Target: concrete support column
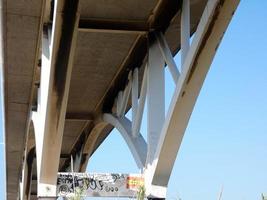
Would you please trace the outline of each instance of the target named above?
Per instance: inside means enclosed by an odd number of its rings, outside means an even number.
[[[60,1],[55,1],[53,21],[52,27],[48,26],[44,27],[42,42],[42,63],[41,70],[40,93],[38,104],[37,112],[33,112],[32,117],[35,129],[36,147],[37,171],[37,178],[38,198],[52,198],[56,197],[56,186],[57,176],[60,158],[61,148],[67,105],[70,82],[71,77],[75,45],[79,19],[78,10],[78,5],[79,1],[73,1],[64,0]]]
[[[160,134],[163,124],[165,116],[165,81],[164,66],[165,62],[163,58],[160,50],[156,42],[156,39],[154,35],[151,35],[148,59],[147,80],[147,128],[148,146],[147,165],[151,165],[154,159],[155,150],[156,150]]]

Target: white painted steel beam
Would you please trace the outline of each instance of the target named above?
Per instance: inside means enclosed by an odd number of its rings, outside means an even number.
[[[38,107],[37,112],[33,112],[32,118],[34,123],[36,143],[37,173],[38,185],[38,197],[44,197],[55,196],[56,192],[56,185],[57,175],[60,157],[62,139],[65,120],[66,110],[68,97],[74,52],[79,17],[77,12],[78,8],[78,2],[58,0],[54,4],[54,14],[52,28],[48,27],[47,31],[44,30],[42,45],[42,63],[41,72],[40,93],[40,97],[38,100]],[[69,13],[64,13],[64,8],[68,8]],[[64,32],[62,29],[64,26]]]
[[[82,160],[83,146],[82,146],[80,150],[80,151],[75,154],[74,158],[72,158],[73,160],[73,167],[72,165],[73,169],[73,172],[79,172],[80,170]]]
[[[138,101],[138,106],[137,110],[136,115],[132,123],[133,123],[133,135],[136,136],[139,134],[142,120],[143,115],[147,92],[147,66],[145,66],[145,68],[143,76],[142,84],[140,94],[139,103]]]
[[[151,165],[153,161],[158,141],[165,117],[165,77],[164,73],[165,73],[164,65],[165,63],[160,50],[156,42],[150,44],[149,49],[148,63],[147,72],[147,128],[148,146],[148,150],[147,161],[146,165]]]
[[[183,0],[182,5],[181,22],[181,66],[183,66],[185,60],[190,47],[190,0]]]
[[[147,145],[142,135],[140,134],[139,133],[137,137],[134,137],[131,130],[132,126],[130,120],[125,117],[123,117],[119,118],[112,114],[107,113],[103,114],[103,120],[108,123],[115,127],[121,134],[128,146],[134,158],[137,165],[140,169],[143,169],[145,165],[147,152]]]
[[[117,103],[116,110],[118,117],[122,109],[121,106],[122,108],[122,99],[123,93],[124,92],[120,91],[117,96]]]
[[[125,115],[126,110],[130,95],[132,86],[132,75],[130,71],[128,78],[128,83],[125,88],[122,94],[122,97],[119,98],[121,98],[119,108],[117,115],[121,117]]]
[[[170,50],[167,42],[164,35],[160,32],[155,34],[157,35],[156,36],[159,48],[160,48],[162,55],[163,56],[166,63],[169,69],[175,84],[176,84],[180,75],[180,73],[172,55],[171,50]]]
[[[197,29],[191,46],[183,66],[183,70],[176,86],[174,95],[173,95],[160,137],[155,156],[151,167],[146,169],[146,183],[147,181],[153,186],[167,187],[170,175],[186,128],[191,114],[203,83],[210,66],[219,44],[231,19],[234,12],[238,6],[239,0],[210,0],[207,4]]]
[[[138,70],[139,72],[138,68],[135,68],[133,72],[132,89],[132,130],[134,130],[134,122],[136,119],[138,107],[138,85],[139,87],[138,82]],[[136,132],[132,131],[134,137],[136,137],[138,133],[139,132]]]

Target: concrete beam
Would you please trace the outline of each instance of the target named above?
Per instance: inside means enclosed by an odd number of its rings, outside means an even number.
[[[38,181],[38,197],[53,197],[56,193],[56,184],[61,148],[65,119],[68,96],[73,62],[74,50],[79,19],[78,10],[78,1],[58,0],[54,4],[53,24],[52,28],[48,27],[44,30],[42,46],[42,65],[41,72],[40,95],[38,101],[38,105],[37,112],[33,112],[32,118],[34,123],[36,143],[37,173]]]
[[[160,137],[155,156],[151,167],[147,168],[146,173],[146,181],[148,181],[150,185],[160,187],[167,187],[170,175],[186,128],[199,93],[214,56],[232,16],[238,5],[239,0],[210,0],[207,4],[199,24],[189,51],[184,63],[182,72],[176,86],[175,90],[164,124]]]
[[[90,121],[94,120],[94,118],[92,114],[90,113],[66,113],[66,120],[71,121]]]
[[[147,23],[144,21],[143,23],[142,21],[122,20],[98,19],[81,19],[79,22],[79,31],[87,32],[91,32],[116,33],[135,34],[145,34],[149,32],[149,28]]]

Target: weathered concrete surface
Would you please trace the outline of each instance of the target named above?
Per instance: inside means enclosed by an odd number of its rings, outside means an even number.
[[[24,139],[26,130],[26,126],[31,100],[32,82],[34,77],[35,59],[38,41],[38,37],[42,0],[37,0],[33,1],[29,0],[22,1],[18,0],[9,0],[3,2],[3,6],[6,12],[4,17],[5,23],[5,47],[0,48],[4,48],[5,60],[5,72],[4,76],[5,80],[5,101],[6,145],[7,183],[7,199],[17,199],[18,183],[20,176],[20,171],[22,163],[22,157],[24,145]]]
[[[180,49],[180,2],[176,0],[165,1],[157,0],[125,0],[113,1],[95,0],[91,1],[81,0],[80,6],[81,19],[87,21],[93,28],[97,27],[95,31],[88,31],[80,30],[78,34],[73,70],[71,80],[67,110],[67,117],[61,151],[62,156],[59,169],[66,170],[70,159],[70,153],[74,154],[91,134],[96,134],[94,143],[90,143],[84,151],[82,170],[85,169],[86,161],[108,134],[112,128],[108,125],[97,126],[103,122],[99,119],[104,109],[109,109],[119,89],[123,87],[125,80],[124,73],[134,67],[141,67],[142,74],[143,60],[146,56],[146,33],[115,31],[111,30],[105,31],[99,31],[97,25],[100,24],[107,28],[122,29],[139,29],[150,31],[157,29],[164,31],[168,44],[174,54]],[[7,199],[17,199],[18,193],[18,185],[20,180],[24,146],[30,112],[36,101],[36,90],[39,80],[39,69],[38,64],[40,56],[40,38],[43,8],[44,0],[5,0],[3,4],[5,46],[3,47],[5,56],[5,94],[6,151],[7,161]],[[193,0],[191,4],[191,33],[195,30],[207,0]],[[33,166],[32,196],[36,195],[36,166]]]

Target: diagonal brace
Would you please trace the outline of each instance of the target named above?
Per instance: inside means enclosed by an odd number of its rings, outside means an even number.
[[[147,152],[147,145],[142,135],[140,134],[139,133],[137,137],[134,137],[131,130],[132,126],[130,120],[125,117],[123,117],[119,118],[112,114],[107,113],[103,114],[103,120],[108,123],[115,127],[121,134],[128,146],[136,162],[137,166],[141,169],[143,169],[145,165]]]
[[[170,175],[186,128],[199,93],[214,56],[234,12],[239,4],[239,0],[210,0],[207,4],[197,29],[191,46],[184,63],[182,72],[177,84],[161,133],[158,145],[152,165],[145,170],[147,185],[153,185],[167,187]]]

